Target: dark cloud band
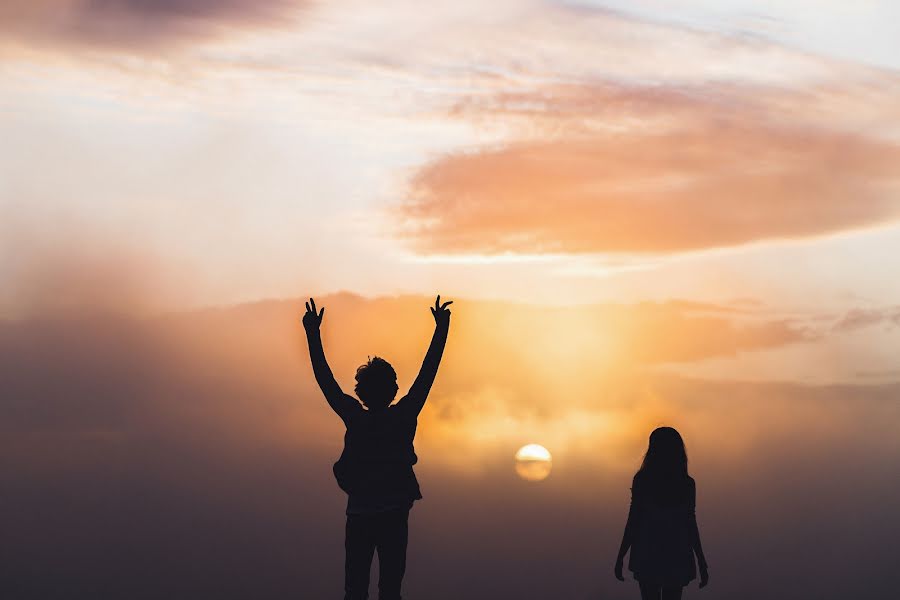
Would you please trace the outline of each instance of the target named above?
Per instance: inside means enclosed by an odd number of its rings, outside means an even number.
[[[75,44],[126,47],[139,50],[162,43],[171,44],[189,43],[208,38],[224,31],[276,24],[307,3],[303,0],[34,0],[13,0],[0,6],[0,35],[25,39],[32,43],[58,45]]]

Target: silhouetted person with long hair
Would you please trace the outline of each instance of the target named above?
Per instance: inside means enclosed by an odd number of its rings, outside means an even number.
[[[320,334],[320,326],[325,308],[318,312],[313,298],[308,301],[302,321],[306,331],[314,375],[328,403],[345,424],[344,449],[333,470],[339,486],[348,494],[345,542],[345,600],[364,600],[368,598],[369,576],[373,555],[377,550],[379,559],[379,600],[399,600],[406,563],[409,512],[414,502],[422,497],[413,467],[417,460],[413,445],[418,416],[424,405],[437,373],[447,338],[450,320],[449,301],[441,304],[439,295],[431,309],[435,322],[435,330],[421,368],[407,395],[392,405],[398,390],[396,373],[390,364],[382,358],[374,357],[357,369],[355,391],[359,399],[344,393],[336,381],[326,360]]]
[[[642,600],[680,600],[683,587],[696,578],[699,564],[700,588],[708,584],[707,564],[702,548],[695,514],[696,496],[695,480],[688,475],[686,450],[680,434],[672,427],[660,427],[651,432],[649,446],[640,468],[633,479],[631,504],[625,529],[614,569],[616,578],[623,582],[623,560],[630,548],[629,568],[639,583]]]

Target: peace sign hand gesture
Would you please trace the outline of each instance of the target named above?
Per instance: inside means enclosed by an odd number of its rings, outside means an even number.
[[[435,302],[434,306],[430,308],[437,325],[449,326],[450,316],[451,312],[447,307],[454,302],[452,301],[448,301],[441,304],[440,299],[440,295],[438,295]]]
[[[303,325],[307,332],[318,331],[320,327],[324,313],[324,307],[318,312],[314,301],[311,297],[308,302],[305,303],[306,311],[302,318]]]

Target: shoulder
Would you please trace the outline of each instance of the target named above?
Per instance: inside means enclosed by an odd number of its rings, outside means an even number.
[[[646,478],[646,474],[645,474],[639,470],[634,476],[632,480],[632,485],[631,487],[632,491],[643,488],[645,486]]]
[[[413,411],[416,398],[414,394],[406,394],[398,401],[388,408],[396,415],[409,415],[416,416]]]
[[[358,399],[344,392],[340,416],[346,421],[366,413]]]
[[[686,484],[687,495],[692,499],[696,497],[696,482],[692,477],[688,476]]]
[[[414,411],[408,395],[406,395],[394,404],[388,407],[389,413],[399,418],[411,418],[415,419],[417,415]]]

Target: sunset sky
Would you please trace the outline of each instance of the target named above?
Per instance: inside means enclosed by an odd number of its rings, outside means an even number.
[[[608,577],[627,507],[627,488],[653,426],[672,423],[685,434],[711,537],[711,598],[783,597],[741,581],[743,569],[784,569],[813,537],[825,533],[843,550],[790,565],[801,578],[845,569],[838,555],[870,552],[877,557],[816,586],[816,598],[869,597],[900,584],[880,543],[892,540],[896,560],[900,399],[900,3],[888,0],[598,0],[384,1],[332,0],[10,0],[0,6],[0,464],[5,490],[0,559],[23,598],[97,598],[96,589],[126,590],[122,581],[99,584],[96,565],[113,561],[123,573],[158,580],[139,598],[272,597],[313,577],[324,599],[340,588],[341,496],[330,476],[342,430],[314,387],[297,319],[305,296],[322,298],[326,348],[347,391],[356,365],[377,352],[397,365],[402,389],[413,379],[430,334],[429,302],[437,292],[456,301],[447,355],[417,437],[425,499],[412,542],[421,554],[406,583],[416,598],[444,599],[427,585],[451,577],[444,564],[478,574],[487,598],[512,589],[550,592],[566,582],[564,598],[637,596]],[[553,473],[541,483],[516,481],[511,457],[526,443],[542,443],[553,453]],[[157,523],[197,523],[205,536],[180,563]],[[471,554],[465,534],[470,503],[483,503],[483,556]],[[248,580],[220,580],[235,565],[246,567]],[[564,532],[585,527],[592,539],[573,542]],[[38,500],[66,497],[63,514]],[[234,545],[244,553],[230,558],[213,550]],[[82,564],[67,558],[86,547]],[[204,568],[187,568],[202,553]],[[223,534],[222,522],[243,524]]]

